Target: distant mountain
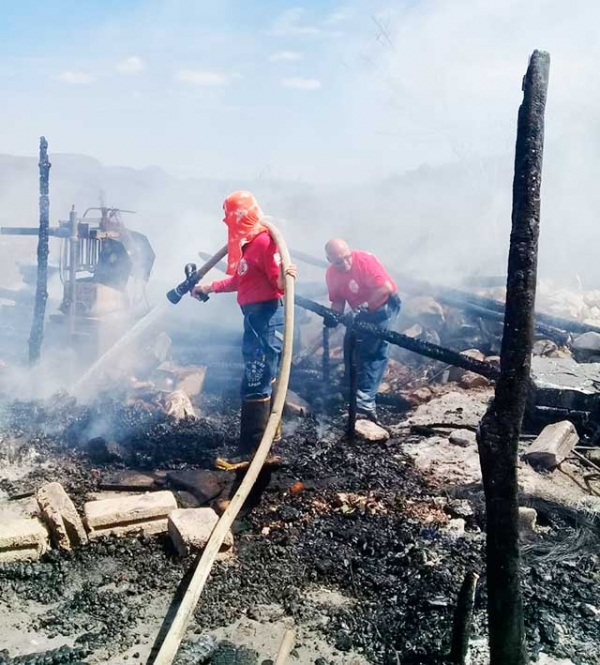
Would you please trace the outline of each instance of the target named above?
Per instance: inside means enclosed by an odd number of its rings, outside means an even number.
[[[156,275],[163,278],[179,276],[183,264],[196,258],[196,250],[212,251],[223,245],[226,238],[221,207],[223,198],[233,189],[248,188],[255,193],[266,213],[274,215],[292,246],[322,257],[322,246],[330,236],[344,236],[355,246],[375,252],[391,267],[437,281],[456,282],[465,274],[502,274],[505,270],[510,229],[513,155],[465,161],[433,168],[427,166],[379,181],[343,186],[264,180],[247,182],[204,179],[176,179],[157,167],[138,169],[104,166],[95,159],[83,155],[51,154],[50,196],[52,224],[67,217],[72,204],[81,215],[86,208],[98,205],[102,193],[107,204],[133,210],[138,214],[124,217],[128,225],[147,234],[157,254]],[[600,273],[594,251],[597,244],[596,220],[600,211],[599,167],[594,146],[584,137],[569,138],[547,145],[543,178],[540,271],[567,281],[579,276],[586,287],[600,287]],[[36,158],[0,155],[0,224],[36,226],[38,222],[38,170]],[[0,285],[15,281],[14,260],[35,260],[35,240],[0,237]],[[321,274],[302,265],[303,275]]]

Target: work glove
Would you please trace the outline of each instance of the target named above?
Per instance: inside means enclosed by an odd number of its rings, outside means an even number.
[[[338,326],[339,322],[337,318],[333,315],[327,314],[329,315],[324,316],[323,321],[324,326],[327,328],[335,328]]]
[[[369,322],[368,317],[369,312],[367,304],[362,304],[354,310],[354,321],[359,322]]]

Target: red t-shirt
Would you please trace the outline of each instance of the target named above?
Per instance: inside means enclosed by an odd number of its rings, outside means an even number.
[[[214,293],[238,291],[237,300],[240,305],[267,301],[283,297],[283,291],[278,288],[277,283],[281,268],[281,258],[275,242],[266,230],[258,235],[242,248],[242,257],[239,262],[236,273],[225,279],[213,283]]]
[[[349,271],[341,272],[333,266],[329,267],[326,274],[326,279],[330,302],[346,301],[353,309],[370,300],[375,290],[382,286],[387,282],[391,283],[394,292],[398,290],[396,284],[375,256],[367,252],[361,251],[352,251],[352,265]]]

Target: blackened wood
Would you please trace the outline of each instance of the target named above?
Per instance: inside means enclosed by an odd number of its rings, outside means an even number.
[[[451,650],[449,659],[452,664],[459,665],[465,665],[468,651],[470,635],[472,628],[472,621],[475,595],[477,582],[479,577],[477,573],[470,571],[465,576],[458,597],[454,616],[452,640]]]
[[[347,333],[348,337],[347,346],[347,351],[348,355],[347,364],[349,371],[349,402],[348,415],[347,432],[349,437],[353,438],[355,434],[355,429],[357,410],[358,365],[358,342],[356,333],[353,327]]]
[[[519,571],[517,457],[517,447],[527,399],[533,339],[543,146],[545,109],[549,69],[549,54],[534,51],[523,84],[524,99],[519,110],[514,172],[512,226],[508,264],[507,291],[501,358],[501,374],[496,383],[494,400],[481,422],[477,437],[486,499],[487,527],[487,575],[491,665],[524,665],[527,661]]]
[[[34,364],[39,360],[43,338],[44,321],[47,298],[47,277],[49,246],[49,237],[48,233],[49,223],[49,173],[51,165],[49,161],[47,152],[48,144],[45,138],[41,136],[39,154],[39,210],[40,214],[39,225],[39,234],[37,252],[37,281],[32,326],[29,341],[29,364]]]
[[[499,375],[499,371],[491,364],[468,357],[450,349],[413,338],[391,330],[385,330],[374,324],[362,322],[353,322],[356,332],[366,332],[374,336],[421,355],[480,374],[492,380],[496,379]],[[324,317],[333,317],[343,324],[347,323],[345,317],[322,305],[302,296],[295,295],[295,304]]]
[[[330,382],[330,330],[327,326],[323,326],[322,339],[323,345],[322,368],[324,388],[327,392]]]

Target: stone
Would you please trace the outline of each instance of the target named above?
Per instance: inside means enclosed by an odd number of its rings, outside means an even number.
[[[124,470],[107,476],[99,485],[100,489],[111,491],[150,491],[157,488],[157,478],[153,474],[132,470]]]
[[[193,551],[200,551],[205,548],[215,527],[218,522],[219,518],[213,508],[203,508],[177,509],[169,513],[168,524],[168,531],[178,552],[182,556],[187,556]],[[228,552],[233,546],[233,534],[229,531],[220,549],[221,553]]]
[[[521,536],[528,536],[536,533],[536,529],[537,513],[535,509],[528,507],[520,507],[518,508],[519,530]]]
[[[449,436],[449,440],[451,444],[457,445],[461,447],[467,447],[476,445],[476,433],[470,430],[464,429],[455,429]]]
[[[475,514],[474,510],[470,502],[464,499],[453,499],[448,502],[445,510],[453,516],[453,517],[465,519],[473,518]]]
[[[83,523],[72,501],[59,482],[51,482],[42,486],[35,495],[41,510],[43,518],[49,528],[53,543],[57,548],[69,551],[75,547],[88,543],[88,538]]]
[[[284,407],[284,415],[291,415],[303,417],[310,413],[310,405],[294,391],[288,389]]]
[[[179,421],[189,418],[196,419],[196,413],[188,395],[181,390],[177,390],[170,393],[165,397],[165,408],[167,415]]]
[[[488,387],[493,383],[490,380],[483,376],[474,372],[466,371],[460,378],[458,382],[460,386],[466,389],[470,389]]]
[[[442,327],[445,321],[444,311],[442,307],[432,296],[425,295],[412,297],[403,302],[402,315],[407,319],[422,324],[426,327],[438,330]]]
[[[49,534],[43,523],[38,518],[30,519],[24,518],[10,520],[1,524],[0,529],[0,563],[8,563],[21,560],[37,560],[49,549]]]
[[[537,406],[545,406],[560,409],[587,411],[595,411],[600,409],[600,394],[597,389],[600,379],[600,363],[592,363],[578,364],[573,358],[561,357],[549,357],[533,356],[531,362],[531,377],[535,386],[535,400]]]
[[[588,603],[580,603],[580,610],[583,615],[590,618],[595,617],[600,617],[600,609]]]
[[[175,494],[177,499],[178,505],[182,508],[197,508],[201,505],[194,495],[186,491],[176,491]]]
[[[564,461],[573,450],[579,441],[579,437],[573,424],[569,421],[563,421],[547,426],[533,442],[522,458],[533,466],[549,469],[554,468]]]
[[[428,387],[423,387],[413,391],[408,395],[408,399],[412,406],[416,406],[424,403],[432,399],[433,395],[432,391]]]
[[[199,366],[199,367],[182,371],[178,373],[178,381],[175,387],[175,391],[181,391],[189,397],[193,397],[199,395],[202,391],[207,369],[206,366]]]
[[[472,348],[460,352],[460,354],[469,358],[483,362],[484,362],[486,358],[484,354],[480,351],[478,349]],[[456,366],[452,366],[449,371],[449,381],[453,381],[458,382],[466,373],[472,373],[464,369]]]
[[[355,433],[363,439],[370,442],[381,442],[389,440],[390,435],[388,431],[382,427],[371,421],[366,419],[358,419],[355,424]]]
[[[600,359],[600,333],[591,331],[580,335],[575,338],[572,344],[573,357],[579,362],[598,362]]]
[[[533,347],[532,354],[538,356],[550,356],[558,351],[558,347],[557,344],[550,340],[545,339],[535,340]]]
[[[194,496],[201,505],[207,503],[211,500],[220,495],[223,489],[225,481],[222,474],[209,470],[198,470],[186,469],[181,471],[172,471],[167,473],[167,481],[169,485],[176,489],[188,492]]]
[[[585,452],[586,457],[593,463],[599,466],[600,466],[600,448],[596,450],[589,450]]]
[[[466,523],[463,518],[455,518],[450,520],[443,530],[446,534],[452,538],[457,539],[463,537],[465,533],[465,529]]]
[[[171,491],[161,491],[152,493],[88,502],[84,506],[85,521],[89,530],[89,538],[91,539],[110,534],[123,535],[141,531],[146,535],[167,532],[167,519],[170,512],[177,509],[176,499]]]

